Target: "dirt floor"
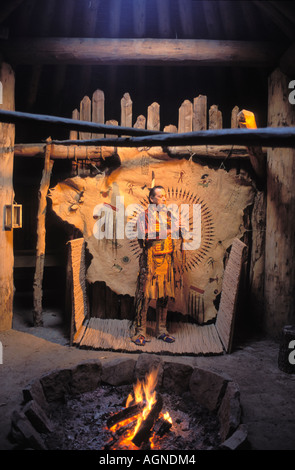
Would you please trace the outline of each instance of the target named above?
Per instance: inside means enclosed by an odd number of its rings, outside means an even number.
[[[253,450],[295,450],[295,374],[286,374],[278,369],[277,363],[279,343],[273,340],[256,338],[239,345],[229,355],[202,357],[168,356],[168,360],[208,368],[218,373],[225,373],[238,383],[241,392],[242,422],[247,425],[249,444]],[[20,406],[22,399],[22,390],[30,381],[52,370],[72,366],[82,361],[94,358],[102,361],[109,361],[115,358],[130,355],[105,351],[80,350],[75,347],[70,347],[68,338],[64,331],[63,323],[59,312],[49,310],[44,312],[44,326],[37,328],[31,326],[31,311],[17,312],[14,316],[12,329],[0,333],[0,340],[3,346],[3,362],[0,366],[0,450],[13,449],[15,445],[8,439],[12,411]]]

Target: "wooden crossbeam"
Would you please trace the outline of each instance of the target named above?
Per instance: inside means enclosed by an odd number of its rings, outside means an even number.
[[[76,130],[80,132],[96,132],[113,135],[127,135],[134,136],[151,135],[160,134],[158,130],[134,128],[130,127],[116,126],[88,121],[84,121],[80,120],[54,116],[39,114],[35,114],[15,111],[15,112],[0,109],[0,122],[15,124],[31,122],[38,123],[45,123],[51,126],[57,126],[61,129],[71,131]]]
[[[27,113],[12,111],[0,110],[0,122],[15,124],[29,121],[33,122],[46,123],[49,125],[58,126],[69,130],[90,131],[105,133],[113,135],[128,135],[134,137],[127,137],[112,139],[68,140],[59,141],[53,139],[51,143],[61,145],[97,146],[126,147],[140,147],[144,146],[155,147],[214,145],[231,145],[254,146],[291,148],[295,147],[295,127],[269,127],[253,129],[218,129],[180,133],[171,133],[148,129],[115,126],[53,116]]]
[[[112,38],[108,39],[102,38],[65,38],[61,37],[49,38],[11,38],[7,41],[0,41],[1,52],[13,63],[34,64],[62,64],[95,65],[130,65],[183,66],[187,65],[194,66],[230,66],[263,67],[274,67],[284,51],[285,46],[279,43],[260,41],[209,40],[191,39],[122,39]]]
[[[51,159],[56,160],[66,159],[71,160],[77,159],[82,160],[91,160],[98,161],[103,159],[105,163],[107,158],[116,155],[118,151],[117,147],[92,145],[87,146],[83,145],[64,145],[52,144]],[[221,146],[211,146],[201,145],[192,149],[189,147],[174,148],[172,154],[175,155],[181,154],[183,156],[187,155],[191,156],[192,154],[198,157],[203,157],[207,158],[220,159],[224,160],[225,158],[238,159],[249,158],[249,153],[246,147],[242,146],[235,146],[233,149],[231,145]],[[17,157],[31,157],[44,158],[46,145],[42,143],[20,143],[14,145],[14,155]],[[266,149],[262,149],[263,154],[266,155]],[[12,151],[13,147],[9,150]]]

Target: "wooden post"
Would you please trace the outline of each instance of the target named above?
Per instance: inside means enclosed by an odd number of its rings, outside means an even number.
[[[76,130],[72,130],[71,129],[69,138],[72,140],[77,140],[78,138],[78,131]],[[78,109],[74,109],[72,113],[72,119],[79,120],[80,116]]]
[[[267,155],[267,199],[266,222],[265,269],[265,313],[264,326],[265,332],[274,337],[279,335],[284,325],[295,323],[295,227],[295,192],[294,187],[295,165],[295,148],[269,148]],[[277,68],[269,78],[268,126],[295,126],[295,106],[290,104],[288,98],[288,84],[290,79]]]
[[[0,233],[1,259],[0,268],[0,285],[1,289],[0,302],[0,331],[8,330],[12,327],[13,305],[13,293],[14,289],[13,278],[13,267],[14,263],[13,246],[13,229],[6,231],[4,225],[4,215],[5,205],[11,205],[14,199],[13,180],[13,169],[14,155],[13,151],[15,136],[15,125],[0,123],[0,211],[2,221]],[[2,104],[0,104],[0,109],[14,110],[14,85],[15,81],[13,71],[7,63],[0,64],[0,79],[2,86]]]
[[[223,125],[223,123],[222,114],[217,105],[212,105],[209,110],[209,130],[218,129],[222,129]]]
[[[99,123],[104,124],[105,118],[105,100],[104,93],[103,91],[98,89],[93,93],[92,100],[92,122],[96,122]],[[92,133],[92,137],[93,139],[98,138],[103,138],[105,134],[100,134]]]
[[[193,107],[192,103],[188,100],[185,100],[182,104],[179,109],[178,124],[178,131],[179,133],[186,132],[192,132],[193,114]]]
[[[238,123],[238,118],[239,110],[238,106],[235,106],[232,111],[231,118],[231,128],[238,128],[239,124]]]
[[[178,118],[178,133],[181,133],[192,132],[193,120],[193,106],[192,102],[188,100],[184,100],[179,109]],[[178,151],[181,151],[181,148],[178,148]]]
[[[249,285],[250,285],[249,300],[250,309],[251,313],[249,317],[256,331],[257,329],[261,330],[263,324],[264,306],[264,287],[265,265],[265,237],[266,215],[266,196],[265,191],[261,190],[261,191],[258,190],[255,196],[251,218],[252,236],[252,241],[250,262]]]
[[[80,103],[80,120],[91,122],[91,101],[89,97],[85,96]],[[84,140],[91,139],[91,133],[89,132],[80,132],[79,135],[79,139],[81,140],[86,139]]]
[[[2,53],[14,63],[39,64],[54,64],[103,65],[170,66],[217,66],[215,67],[238,65],[242,67],[274,67],[284,51],[284,44],[266,41],[205,40],[189,39],[122,38],[50,37],[38,38],[18,37],[2,42],[1,47]]]
[[[122,98],[121,101],[121,126],[126,127],[132,127],[132,101],[129,93],[126,92]]]
[[[281,371],[291,374],[295,374],[294,352],[295,342],[295,325],[287,325],[282,329],[280,341],[280,345],[278,357],[278,366]]]
[[[118,121],[116,120],[109,120],[106,122],[106,126],[107,125],[115,127],[118,127],[119,125]],[[118,137],[117,135],[110,134],[106,134],[106,139],[110,139]]]
[[[134,125],[135,128],[145,129],[146,125],[146,120],[145,116],[141,115],[139,116],[138,116],[136,121]]]
[[[73,177],[77,175],[78,164],[76,159],[75,157],[72,161],[71,170],[71,176]],[[69,135],[70,140],[78,140],[78,131],[76,130],[71,130],[70,133],[70,137]],[[72,113],[72,118],[74,119],[78,119],[79,121],[80,115],[78,109],[74,109]]]
[[[199,95],[198,97],[194,98],[193,105],[193,131],[202,131],[207,129],[207,96],[203,95]]]
[[[42,290],[45,255],[45,243],[46,231],[45,224],[47,205],[47,195],[50,183],[50,179],[53,165],[53,160],[50,159],[51,149],[50,141],[48,139],[45,156],[44,166],[39,193],[39,205],[37,217],[37,235],[36,258],[36,262],[33,288],[34,300],[33,298],[34,307],[33,318],[35,326],[43,326],[42,313]]]

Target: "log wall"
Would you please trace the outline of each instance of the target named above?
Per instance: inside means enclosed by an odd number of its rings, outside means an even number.
[[[78,119],[106,124],[119,125],[123,127],[134,127],[144,129],[176,133],[177,134],[194,131],[201,131],[222,129],[225,120],[222,112],[216,104],[210,105],[207,96],[199,95],[191,100],[185,99],[178,109],[178,122],[164,126],[161,122],[161,112],[160,105],[155,102],[148,106],[145,115],[133,116],[133,103],[129,93],[125,93],[120,102],[120,120],[113,119],[104,121],[106,115],[104,93],[100,90],[96,90],[90,98],[86,96],[72,113],[73,119]],[[215,164],[217,168],[224,162],[226,168],[235,168],[238,172],[241,164],[235,159],[240,159],[243,165],[250,168],[248,148],[240,146],[219,146],[207,145],[205,146],[181,146],[169,147],[171,157],[186,156],[192,156],[197,159],[207,157],[211,164]],[[134,314],[132,299],[127,296],[119,296],[115,294],[102,282],[97,282],[92,285],[90,291],[91,317],[116,319],[116,318],[132,320]],[[257,226],[249,236],[254,238],[255,255],[251,260],[251,285],[254,293],[250,296],[251,309],[255,307],[260,312],[257,318],[261,319],[263,307],[263,293],[260,288],[263,281],[263,274],[259,268],[264,252],[264,242],[265,226]],[[93,171],[88,164],[95,161],[89,152],[89,156],[81,155],[77,153],[77,157],[73,162],[73,175],[77,174],[81,176],[89,174]],[[74,148],[82,150],[84,148],[78,145],[78,140],[87,137],[76,131],[70,131],[70,139],[76,141]],[[239,108],[235,106],[232,111],[230,120],[232,129],[237,129]],[[97,157],[101,154],[103,158],[107,160],[111,154],[113,148],[107,147],[100,147]],[[96,138],[97,134],[88,134],[87,138]],[[58,150],[59,145],[53,145],[53,151]],[[116,137],[103,134],[99,137]],[[117,151],[115,146],[113,152]],[[68,151],[65,147],[64,151]]]

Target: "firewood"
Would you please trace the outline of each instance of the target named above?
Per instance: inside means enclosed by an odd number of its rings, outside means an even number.
[[[252,166],[258,176],[263,178],[266,174],[266,157],[262,149],[262,147],[258,146],[253,146],[249,145],[248,148],[249,155]],[[237,118],[238,126],[241,128],[253,129],[257,129],[257,126],[254,113],[250,111],[246,110],[242,110],[237,114]]]
[[[4,230],[4,221],[2,221],[2,228],[0,232],[1,258],[1,264],[0,268],[1,276],[0,318],[0,331],[8,330],[12,327],[14,286],[13,279],[14,260],[13,245],[13,234],[14,230]],[[0,209],[2,216],[2,220],[5,209],[5,205],[11,205],[14,198],[13,183],[13,173],[14,159],[13,148],[15,137],[15,131],[14,126],[6,126],[0,122],[0,147],[1,151],[0,168]],[[1,63],[0,68],[0,80],[3,85],[3,103],[0,108],[14,109],[14,86],[15,80],[12,68],[7,63]]]
[[[114,450],[114,446],[116,446],[118,442],[123,438],[121,437],[125,435],[124,434],[134,426],[134,423],[129,423],[121,427],[115,432],[110,441],[106,443],[102,450]]]
[[[31,64],[61,64],[98,65],[163,65],[182,66],[186,65],[199,66],[228,66],[233,64],[247,66],[274,67],[284,51],[283,45],[273,42],[216,40],[176,39],[119,38],[102,38],[40,37],[28,38],[18,37],[5,41],[1,44],[3,55],[7,56],[11,62]]]
[[[107,426],[110,430],[114,425],[119,423],[125,420],[135,416],[142,410],[143,405],[140,403],[131,406],[123,409],[109,417],[107,421]]]
[[[132,440],[133,443],[138,447],[140,447],[142,443],[147,441],[149,438],[150,434],[155,422],[157,419],[161,410],[163,405],[163,401],[161,396],[160,393],[157,397],[156,403],[155,404],[152,408],[147,417],[141,424],[138,431],[137,432]]]

